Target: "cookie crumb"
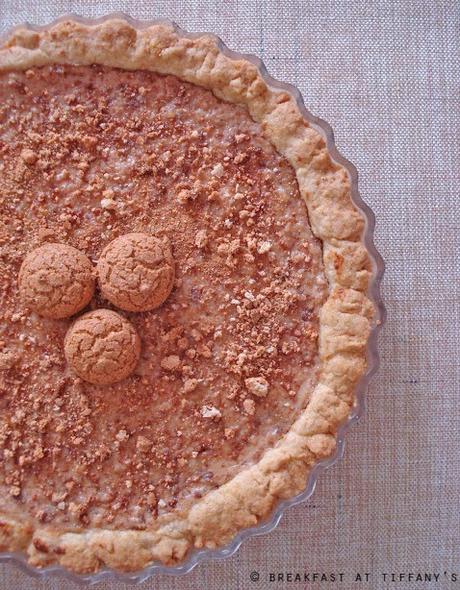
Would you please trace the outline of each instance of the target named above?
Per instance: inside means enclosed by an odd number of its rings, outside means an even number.
[[[38,158],[37,154],[33,151],[30,149],[23,149],[21,153],[21,158],[26,164],[31,165],[32,165],[37,162]]]
[[[211,175],[221,178],[224,174],[224,169],[221,163],[217,163],[212,169],[211,171]]]
[[[215,407],[211,405],[203,405],[201,409],[201,414],[203,418],[213,418],[220,419],[222,416],[221,412]]]
[[[7,370],[11,368],[15,365],[18,360],[18,355],[10,351],[4,351],[0,352],[0,371],[5,370]]]
[[[271,242],[267,241],[261,241],[260,243],[259,241],[257,252],[260,254],[264,254],[271,250],[272,245]]]
[[[246,398],[243,402],[243,408],[245,412],[249,415],[254,415],[255,413],[255,401],[249,398]]]
[[[170,371],[174,371],[178,369],[180,366],[180,360],[179,356],[175,355],[169,355],[171,356],[164,357],[161,362],[161,367],[166,370]]]
[[[144,452],[145,452],[149,451],[152,446],[153,443],[149,439],[144,436],[140,435],[137,439],[136,443],[136,447],[139,451]]]
[[[112,210],[116,209],[117,205],[115,200],[108,198],[103,198],[100,203],[103,209]]]
[[[195,240],[195,244],[199,249],[203,249],[207,244],[208,243],[208,239],[206,230],[200,230],[196,233]]]
[[[9,490],[9,494],[14,497],[18,497],[21,493],[21,488],[18,486],[11,486]]]
[[[123,442],[129,439],[129,435],[126,430],[123,429],[119,431],[118,432],[115,437],[119,442]]]
[[[186,394],[191,392],[195,390],[198,385],[199,381],[196,379],[187,379],[184,383],[183,388],[183,392]]]
[[[250,393],[258,397],[266,397],[268,393],[269,388],[269,384],[265,378],[261,377],[253,377],[245,379],[245,383],[246,387]]]

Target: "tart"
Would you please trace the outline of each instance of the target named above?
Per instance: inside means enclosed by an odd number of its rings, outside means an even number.
[[[242,530],[266,520],[279,502],[302,492],[313,466],[335,452],[337,430],[353,408],[356,386],[366,369],[366,346],[376,314],[368,292],[374,269],[363,241],[366,220],[352,201],[349,173],[331,158],[322,135],[306,121],[291,93],[268,86],[257,67],[248,61],[227,56],[213,36],[184,37],[166,23],[138,29],[120,18],[89,25],[66,19],[45,30],[16,29],[0,48],[0,288],[2,321],[0,341],[0,549],[25,553],[32,566],[59,564],[75,572],[93,572],[104,566],[124,571],[137,570],[157,561],[171,566],[185,561],[195,549],[223,547]],[[81,251],[99,273],[99,284],[86,308],[72,317],[43,317],[22,296],[17,284],[21,266],[30,253],[52,243]],[[79,346],[90,338],[93,356],[111,348],[100,329],[120,331],[129,369],[124,364],[112,380],[97,372],[94,364],[78,365]],[[139,291],[153,270],[161,274],[157,295],[138,299]],[[127,248],[142,258],[151,241],[156,259],[133,262]],[[122,270],[123,289],[118,290],[114,264]],[[141,264],[139,281],[130,280]]]

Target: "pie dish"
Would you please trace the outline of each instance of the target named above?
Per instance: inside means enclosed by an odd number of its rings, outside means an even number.
[[[368,341],[379,316],[375,304],[376,256],[366,234],[368,219],[352,198],[351,172],[333,157],[319,128],[309,123],[292,93],[271,84],[251,60],[231,57],[212,35],[186,36],[168,23],[140,26],[115,16],[96,23],[65,19],[45,29],[18,28],[9,35],[0,49],[1,259],[3,326],[0,357],[2,409],[0,428],[1,550],[24,553],[31,565],[41,568],[56,564],[77,573],[91,573],[105,567],[133,572],[157,562],[170,566],[182,565],[197,551],[225,546],[244,530],[265,522],[281,503],[301,494],[314,467],[336,453],[338,431],[354,411],[357,387],[367,368]],[[31,250],[53,241],[82,251],[95,265],[112,241],[132,232],[171,242],[175,268],[173,291],[158,308],[141,312],[121,312],[134,326],[143,345],[133,374],[115,384],[99,385],[80,379],[65,362],[64,337],[75,318],[40,318],[21,301],[16,285],[21,263]],[[117,310],[98,290],[87,308]]]

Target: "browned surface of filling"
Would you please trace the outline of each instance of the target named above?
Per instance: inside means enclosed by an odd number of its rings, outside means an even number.
[[[271,146],[243,108],[221,102],[209,92],[171,77],[96,67],[55,66],[0,75],[0,402],[0,510],[28,514],[39,521],[71,528],[86,526],[144,528],[164,512],[182,509],[260,458],[287,431],[306,403],[317,378],[318,311],[327,293],[319,243],[312,235],[292,168]],[[110,240],[129,232],[144,232],[170,238],[176,266],[176,284],[165,304],[148,313],[122,313],[134,324],[142,340],[142,356],[134,375],[112,386],[95,386],[77,379],[66,365],[62,344],[71,320],[46,320],[28,311],[19,300],[17,274],[26,252],[48,241],[66,243],[83,251],[94,263]],[[88,309],[112,307],[97,294]]]

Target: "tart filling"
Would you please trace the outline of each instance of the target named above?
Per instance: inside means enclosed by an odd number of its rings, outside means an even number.
[[[55,65],[0,75],[2,256],[2,354],[9,366],[2,371],[1,447],[2,451],[0,510],[23,506],[38,522],[74,527],[147,528],[159,514],[177,510],[229,480],[243,468],[253,464],[284,435],[306,405],[318,378],[318,315],[327,293],[320,241],[313,236],[292,167],[276,151],[244,108],[216,99],[211,92],[170,76],[91,66]],[[128,315],[143,343],[142,357],[134,375],[114,385],[96,386],[81,380],[66,365],[62,339],[72,320],[43,321],[21,303],[16,285],[19,265],[27,251],[50,239],[77,247],[95,262],[110,241],[129,232],[146,232],[170,239],[176,262],[176,279],[173,292],[158,310]],[[98,293],[92,307],[112,305]]]

